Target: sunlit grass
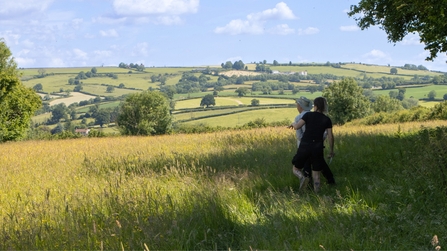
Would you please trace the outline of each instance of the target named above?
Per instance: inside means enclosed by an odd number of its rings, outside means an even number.
[[[445,187],[439,177],[438,166],[443,147],[433,148],[444,141],[417,135],[417,130],[443,125],[445,121],[372,126],[334,128],[336,140],[334,161],[330,165],[338,182],[336,187],[323,186],[321,193],[315,194],[310,191],[298,191],[299,181],[292,175],[290,161],[295,151],[294,131],[286,128],[270,128],[191,135],[170,135],[150,137],[85,138],[68,140],[12,142],[0,145],[0,164],[2,171],[0,178],[0,249],[55,250],[235,250],[315,250],[323,248],[329,250],[434,250],[429,241],[437,234],[441,243],[445,242],[447,200],[444,191]],[[429,146],[438,151],[438,155],[430,155]],[[440,130],[437,137],[444,135]]]

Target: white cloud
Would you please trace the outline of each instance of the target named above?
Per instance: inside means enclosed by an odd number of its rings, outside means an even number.
[[[309,27],[307,28],[303,30],[304,29],[299,29],[298,32],[299,35],[311,35],[319,33],[319,29],[314,27]]]
[[[342,31],[348,31],[346,32],[356,31],[360,30],[358,26],[354,25],[349,25],[351,26],[340,26],[339,30],[340,29]]]
[[[383,52],[379,50],[374,49],[374,50],[371,51],[363,55],[364,57],[377,58],[384,58],[388,56]]]
[[[95,38],[95,35],[89,33],[85,33],[87,34],[84,34],[84,38],[91,39]]]
[[[93,18],[92,21],[94,23],[106,24],[110,25],[114,25],[124,23],[129,19],[125,17],[115,18],[114,18],[103,16],[101,17]]]
[[[423,45],[420,41],[420,37],[418,35],[410,34],[411,35],[407,35],[401,42],[402,45]]]
[[[239,19],[235,19],[230,21],[226,26],[220,27],[215,28],[214,32],[218,34],[228,34],[232,35],[245,34],[250,34],[254,35],[263,34],[265,29],[264,27],[266,22],[270,20],[275,20],[294,19],[296,18],[291,9],[283,2],[279,2],[274,8],[265,10],[261,12],[248,14],[246,20]],[[289,28],[287,24],[282,24],[268,30],[270,33],[275,34],[287,35],[288,34],[294,33],[294,29]]]
[[[75,48],[74,50],[73,48],[73,52],[74,54],[76,59],[88,59],[88,53],[85,52],[77,48]]]
[[[249,14],[247,17],[248,20],[253,21],[258,21],[275,20],[294,19],[296,18],[291,9],[284,2],[280,2],[272,9],[268,9],[261,12]]]
[[[199,0],[113,0],[113,7],[116,13],[120,16],[142,16],[154,14],[159,14],[178,15],[188,13],[196,13],[198,9],[199,5]]]
[[[144,42],[136,45],[133,49],[132,56],[147,56],[148,54],[148,49],[149,45],[145,42]]]
[[[23,67],[32,67],[33,65],[36,61],[35,59],[29,58],[19,57],[15,57],[14,59],[18,66]]]
[[[295,33],[295,31],[294,29],[289,27],[287,24],[280,24],[282,25],[277,25],[277,26],[269,30],[269,33],[274,34],[283,35],[287,35]]]
[[[79,29],[82,23],[83,23],[83,19],[81,18],[76,18],[78,19],[73,19],[71,22],[71,24],[72,28],[77,29]]]
[[[107,50],[96,50],[93,52],[95,56],[104,57],[110,57],[112,54],[112,52]]]
[[[32,48],[34,46],[34,42],[31,41],[27,39],[25,41],[24,39],[21,43],[21,45],[22,45],[27,48]]]
[[[49,66],[54,67],[67,67],[66,64],[65,64],[63,59],[58,57],[53,57],[55,58],[51,58],[49,63],[48,64]]]
[[[21,36],[19,35],[21,34],[14,33],[11,31],[8,31],[4,32],[0,32],[0,38],[3,38],[5,41],[7,45],[14,44],[18,44],[18,42]]]
[[[106,31],[100,30],[100,35],[104,37],[118,37],[118,32],[117,34],[116,30],[112,29],[110,29]]]
[[[242,57],[241,56],[238,56],[234,57],[228,58],[223,62],[225,62],[229,61],[233,63],[237,61],[242,60]]]
[[[159,16],[161,17],[157,17],[157,22],[155,22],[159,24],[170,25],[181,24],[182,22],[182,20],[177,16]]]
[[[15,1],[8,0],[0,1],[0,19],[5,19],[19,17],[26,15],[30,15],[37,12],[41,12],[45,11],[48,7],[54,0],[41,0],[37,1],[33,0],[13,0]]]
[[[220,34],[228,34],[232,35],[245,34],[262,34],[263,32],[263,25],[257,22],[254,23],[247,20],[243,20],[237,19],[238,20],[234,20],[230,21],[230,23],[223,27],[217,27],[214,31],[215,33]]]
[[[362,56],[364,60],[368,63],[380,63],[378,64],[385,62],[393,62],[392,58],[388,55],[380,50],[375,49],[363,55]]]

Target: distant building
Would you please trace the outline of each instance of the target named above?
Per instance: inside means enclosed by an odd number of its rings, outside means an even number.
[[[88,129],[75,129],[75,133],[78,133],[84,136],[87,136],[90,130],[91,129],[86,128]]]
[[[307,76],[307,71],[300,71],[302,72],[298,72],[298,74],[303,76]]]

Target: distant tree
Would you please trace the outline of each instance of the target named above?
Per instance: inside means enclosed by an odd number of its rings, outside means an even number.
[[[437,91],[433,90],[429,92],[428,95],[428,99],[430,100],[434,100],[436,96],[436,92]]]
[[[404,88],[398,88],[398,94],[396,98],[401,101],[403,101],[405,97],[406,89]]]
[[[278,61],[274,60],[273,63],[274,66],[278,66],[279,65]]]
[[[150,78],[152,83],[155,83],[157,80],[158,79],[156,75],[151,75],[151,77]]]
[[[323,90],[323,95],[327,100],[329,108],[329,113],[334,124],[343,124],[350,121],[354,119],[365,117],[371,113],[370,106],[370,102],[367,97],[363,96],[363,88],[359,87],[356,81],[352,78],[344,78],[343,80],[334,82],[328,87]]]
[[[231,61],[227,61],[224,66],[225,69],[232,69],[233,67],[233,65]]]
[[[117,122],[121,132],[124,135],[152,135],[165,134],[170,131],[172,119],[169,110],[169,104],[167,99],[161,92],[151,91],[145,91],[128,95],[120,107]]]
[[[239,94],[237,95],[240,97],[241,97],[246,95],[248,91],[248,88],[244,87],[240,87],[234,91]]]
[[[34,84],[33,88],[36,92],[44,90],[43,89],[43,87],[41,83],[39,83],[35,85]]]
[[[398,71],[396,67],[395,69],[394,67],[390,69],[390,74],[395,75],[399,72]]]
[[[410,109],[410,108],[418,106],[418,100],[414,98],[410,98],[408,99],[404,99],[402,102],[402,106],[406,109]]]
[[[96,74],[97,73],[97,69],[98,68],[94,67],[91,69],[91,73]]]
[[[32,116],[41,107],[42,103],[40,98],[33,89],[25,87],[20,80],[16,62],[15,62],[11,52],[2,38],[0,40],[0,142],[15,140],[22,138],[25,136],[30,124]]]
[[[421,65],[420,64],[417,68],[419,69],[417,70],[428,70],[425,66]]]
[[[300,88],[298,86],[294,86],[292,90],[292,93],[295,94],[299,92],[300,92]]]
[[[235,84],[241,85],[239,84],[244,84],[244,80],[245,80],[244,76],[240,76],[236,78],[236,80]]]
[[[51,118],[49,122],[52,124],[54,124],[59,123],[61,119],[65,119],[68,118],[67,113],[67,108],[65,104],[63,102],[52,107],[52,109],[51,114],[52,114]]]
[[[224,89],[224,87],[222,86],[215,86],[214,90],[218,92],[225,90]]]
[[[110,93],[114,92],[115,88],[116,87],[111,86],[107,86],[106,91],[106,92]]]
[[[259,106],[260,102],[258,99],[252,99],[251,101],[251,105],[254,106]]]
[[[39,77],[44,77],[45,76],[46,70],[42,68],[40,68],[39,70],[38,68]]]
[[[167,77],[165,76],[161,76],[159,79],[161,85],[165,85],[167,80]]]
[[[119,88],[125,88],[125,87],[124,83],[120,83],[118,87]]]
[[[443,99],[446,100],[447,100],[447,94],[444,94]]]
[[[74,92],[80,92],[83,88],[83,86],[81,85],[76,85],[73,89]]]
[[[399,91],[395,91],[393,90],[389,92],[389,97],[392,98],[397,99],[399,93],[397,92]]]
[[[95,124],[99,124],[101,128],[102,128],[104,124],[109,124],[110,122],[110,111],[109,111],[106,109],[99,109],[95,116]]]
[[[58,123],[56,127],[51,130],[52,135],[53,134],[56,134],[64,132],[65,130],[64,126],[60,123]]]
[[[208,94],[204,96],[201,101],[200,106],[206,106],[206,108],[207,108],[212,105],[213,106],[217,105],[216,104],[214,96],[212,94]]]
[[[165,85],[160,87],[160,92],[164,93],[168,98],[172,100],[174,97],[175,92],[176,94],[176,90],[175,86],[169,85]]]
[[[236,70],[243,70],[245,66],[245,64],[240,60],[238,61],[237,61],[233,64],[232,68]]]
[[[75,79],[73,78],[69,78],[68,82],[69,84],[70,85],[76,84],[75,83]]]
[[[392,112],[397,111],[403,109],[403,107],[401,103],[398,99],[392,98],[388,96],[384,95],[381,95],[376,98],[375,102],[372,103],[372,107],[375,112]]]

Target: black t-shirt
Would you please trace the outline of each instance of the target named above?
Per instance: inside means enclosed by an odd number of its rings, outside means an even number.
[[[306,129],[303,135],[302,140],[303,142],[322,141],[324,132],[327,128],[332,128],[332,123],[331,119],[322,113],[318,112],[308,112],[304,114],[302,118],[306,123],[305,122]]]

